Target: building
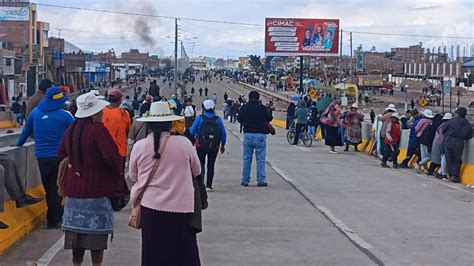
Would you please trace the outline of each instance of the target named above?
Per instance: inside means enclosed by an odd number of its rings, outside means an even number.
[[[190,60],[190,62],[191,66],[195,69],[201,70],[205,70],[208,69],[207,61],[206,58],[202,57],[197,57],[199,58],[194,58]]]
[[[246,69],[250,68],[250,57],[246,56],[244,57],[239,57],[239,68],[242,69]]]
[[[6,40],[10,49],[15,51],[16,57],[21,58],[21,79],[15,82],[26,82],[27,88],[27,95],[32,95],[36,89],[38,82],[46,76],[44,65],[44,50],[48,45],[48,39],[49,23],[37,21],[37,5],[26,0],[0,0],[0,16],[3,18],[0,22],[0,35],[6,35]]]
[[[392,47],[391,52],[396,54],[395,55],[400,57],[403,62],[407,63],[411,63],[420,62],[424,60],[425,60],[425,51],[423,47],[421,42],[420,44],[407,47],[399,48],[393,48]]]

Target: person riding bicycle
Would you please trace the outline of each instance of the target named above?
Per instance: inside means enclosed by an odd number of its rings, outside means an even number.
[[[308,109],[305,101],[300,101],[297,106],[297,110],[293,116],[294,119],[296,119],[295,131],[295,135],[294,140],[292,145],[297,145],[300,137],[300,133],[304,131],[306,129],[308,120]]]

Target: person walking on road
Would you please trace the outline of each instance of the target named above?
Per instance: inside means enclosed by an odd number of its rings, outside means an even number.
[[[64,104],[67,100],[67,97],[62,90],[56,87],[48,89],[45,96],[38,105],[30,114],[28,118],[25,126],[17,142],[17,146],[23,146],[29,136],[33,133],[35,137],[35,154],[37,159],[42,181],[46,194],[46,201],[48,209],[46,217],[47,223],[47,228],[53,229],[60,227],[63,214],[62,199],[58,194],[58,188],[56,183],[60,161],[58,158],[58,149],[64,134],[68,127],[74,123],[74,118],[70,113],[62,109]]]
[[[102,123],[103,109],[108,105],[106,101],[98,99],[94,94],[89,92],[77,98],[78,109],[76,116],[77,120],[65,133],[59,148],[59,159],[69,158],[69,165],[64,190],[64,194],[67,198],[64,209],[63,228],[65,232],[64,248],[72,250],[72,261],[74,265],[80,265],[83,261],[86,250],[90,250],[93,265],[101,265],[108,240],[108,235],[113,234],[114,228],[113,217],[113,206],[110,198],[122,197],[129,194],[123,171],[121,167],[121,158],[118,149],[108,131]]]
[[[122,92],[118,89],[113,89],[108,91],[108,97],[109,105],[104,109],[103,118],[103,124],[108,130],[110,134],[114,140],[118,148],[119,152],[122,157],[122,161],[123,169],[125,169],[125,164],[128,148],[128,144],[127,137],[131,127],[131,121],[129,113],[121,107],[122,97]]]
[[[204,113],[197,117],[190,129],[190,133],[196,140],[195,144],[201,167],[201,173],[204,178],[206,171],[206,156],[207,158],[207,171],[206,188],[208,192],[213,192],[213,183],[215,163],[219,151],[224,154],[225,150],[225,146],[227,137],[225,127],[222,119],[215,114],[215,103],[211,100],[205,100],[203,103]]]
[[[38,90],[34,93],[34,95],[29,98],[26,104],[25,120],[26,119],[27,119],[29,115],[32,111],[40,102],[44,97],[47,90],[55,84],[52,81],[48,79],[43,79],[38,86]]]
[[[209,96],[208,95],[209,89],[208,91],[207,85],[204,90],[205,94],[205,97]]]
[[[172,122],[182,119],[182,117],[174,115],[166,102],[156,102],[151,105],[150,115],[139,119],[140,122],[145,122],[152,133],[134,145],[130,158],[129,176],[134,183],[131,192],[131,200],[132,206],[140,205],[141,211],[142,242],[141,265],[145,266],[158,265],[168,265],[195,266],[200,265],[200,261],[196,235],[201,229],[200,221],[195,223],[195,216],[199,221],[201,209],[207,209],[207,195],[202,182],[200,161],[190,141],[182,136],[170,136],[170,130]],[[198,189],[193,189],[193,183]]]
[[[201,86],[199,89],[199,96],[202,97],[203,90]]]
[[[296,109],[296,105],[292,102],[291,101],[287,108],[286,113],[287,111],[286,124],[286,129],[288,130],[293,122],[293,117],[295,113]]]
[[[249,102],[241,107],[237,119],[243,126],[244,135],[243,148],[243,165],[241,185],[245,187],[249,186],[250,178],[251,166],[253,154],[255,151],[255,155],[257,164],[257,186],[262,187],[268,186],[266,179],[265,163],[266,157],[266,135],[269,133],[267,129],[268,124],[272,121],[273,117],[266,107],[259,102],[260,94],[254,90],[249,93]]]
[[[455,113],[455,117],[448,122],[443,129],[443,133],[445,134],[445,152],[447,168],[447,172],[449,176],[451,182],[456,183],[460,183],[460,169],[462,165],[462,156],[465,142],[473,137],[472,126],[466,118],[467,114],[467,109],[463,107],[459,107]]]
[[[158,85],[157,84],[156,80],[152,80],[154,81],[150,82],[150,86],[149,89],[148,94],[152,96],[154,101],[157,101],[160,96],[160,89]]]
[[[342,134],[343,132],[341,126],[341,110],[337,103],[334,101],[326,108],[321,117],[320,120],[324,125],[325,135],[324,133],[325,145],[330,147],[330,154],[336,154],[338,153],[335,149],[336,146],[343,146],[342,139]]]
[[[185,120],[185,125],[186,129],[190,129],[194,122],[196,118],[196,109],[194,105],[192,103],[192,99],[188,98],[187,100],[186,98],[186,104],[182,111],[182,116],[184,116]]]
[[[317,106],[317,102],[313,102],[312,101],[311,106],[309,109],[309,116],[308,127],[308,131],[312,139],[314,140],[316,139],[316,135],[317,129],[319,125],[319,112]]]
[[[362,123],[364,120],[364,115],[358,111],[358,106],[355,102],[351,107],[350,111],[346,115],[345,122],[346,126],[345,139],[346,146],[344,151],[349,151],[349,146],[352,145],[354,146],[354,151],[357,152],[359,151],[357,147],[362,141]]]
[[[297,119],[295,126],[295,134],[294,138],[293,145],[297,145],[300,138],[300,134],[306,129],[308,121],[309,112],[305,101],[301,101],[298,103],[298,107],[294,115],[293,114],[293,119]]]

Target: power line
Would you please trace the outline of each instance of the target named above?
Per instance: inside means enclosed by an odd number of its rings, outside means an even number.
[[[141,16],[148,17],[160,18],[171,19],[176,19],[190,21],[195,21],[213,23],[227,24],[247,26],[256,26],[261,27],[265,25],[261,24],[254,24],[250,23],[236,22],[216,20],[200,19],[196,18],[180,17],[176,17],[159,15],[139,13],[121,11],[90,8],[77,7],[57,5],[47,4],[39,4],[39,3],[35,5],[41,6],[57,8],[68,9],[79,10],[99,12],[105,13],[109,13],[127,15]]]
[[[203,19],[184,17],[178,17],[159,15],[140,13],[111,10],[100,9],[79,7],[65,6],[60,5],[44,4],[38,4],[36,5],[41,6],[66,9],[79,10],[108,13],[127,15],[139,16],[159,18],[172,19],[176,19],[187,21],[192,21],[212,23],[226,24],[246,26],[264,27],[264,24],[248,23],[228,21],[216,20]],[[409,34],[395,33],[373,32],[356,31],[352,31],[353,33],[374,35],[389,36],[413,37],[428,38],[435,38],[458,39],[465,39],[470,40],[474,39],[474,37],[450,36],[428,35]]]
[[[391,36],[411,37],[436,38],[440,38],[459,39],[467,39],[469,40],[474,39],[474,37],[470,37],[452,36],[444,36],[428,35],[408,34],[391,33],[373,32],[354,31],[348,30],[349,31],[345,33],[353,32],[351,33],[364,34],[374,35]]]

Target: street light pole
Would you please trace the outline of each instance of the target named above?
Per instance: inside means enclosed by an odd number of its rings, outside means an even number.
[[[177,74],[178,68],[178,21],[177,23],[178,19],[176,17],[175,20],[175,55],[174,53],[175,59],[175,63],[174,80],[175,84],[174,85],[175,93],[175,97],[177,97],[178,83],[178,72]]]

